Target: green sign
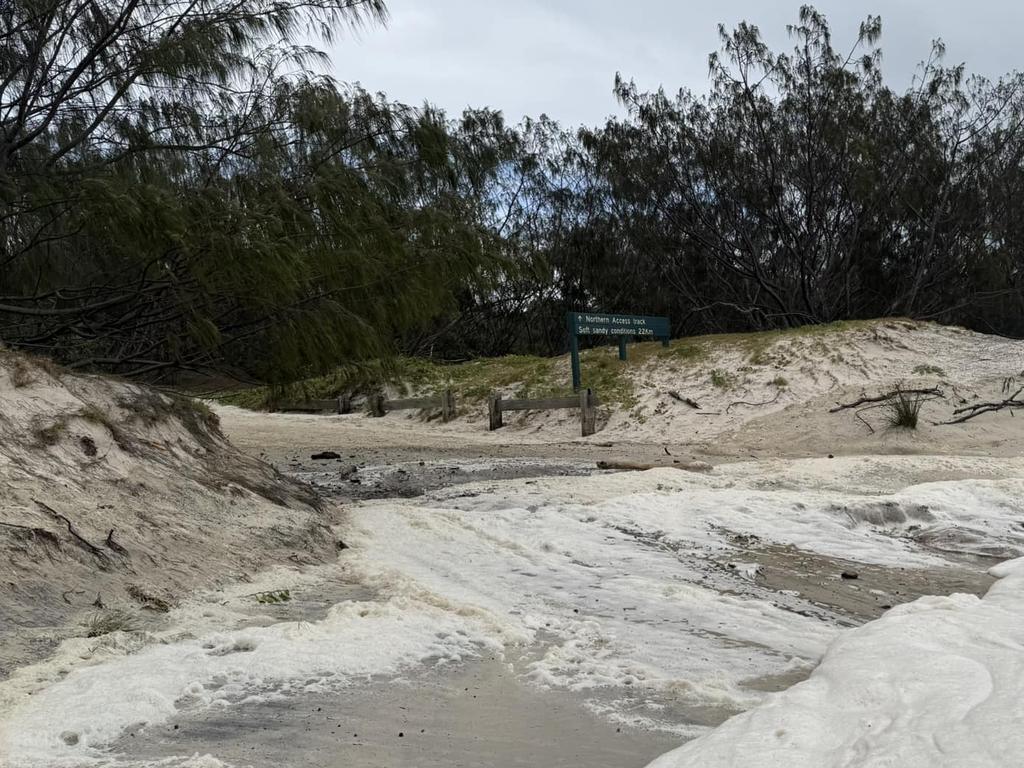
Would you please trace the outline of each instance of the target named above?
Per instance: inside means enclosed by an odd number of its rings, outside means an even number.
[[[603,336],[618,338],[620,359],[625,360],[627,356],[626,342],[631,338],[658,339],[667,347],[670,336],[670,326],[668,317],[630,315],[582,312],[584,313],[567,313],[567,324],[570,335],[573,390],[579,390],[581,383],[578,337],[582,335]]]
[[[668,317],[624,315],[600,313],[568,313],[567,317],[570,333],[577,335],[598,335],[654,338],[668,340],[670,333]]]

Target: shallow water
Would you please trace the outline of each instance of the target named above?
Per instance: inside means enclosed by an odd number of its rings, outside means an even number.
[[[545,692],[522,684],[506,666],[492,659],[421,672],[406,678],[355,685],[337,693],[241,705],[199,713],[127,735],[112,746],[124,766],[148,766],[169,758],[211,754],[230,765],[260,768],[376,768],[380,766],[434,768],[461,766],[508,768],[543,766],[554,768],[639,768],[680,741],[673,735],[615,725],[585,709],[578,697],[565,693]]]

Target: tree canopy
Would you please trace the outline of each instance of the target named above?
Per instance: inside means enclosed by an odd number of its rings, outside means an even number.
[[[358,359],[385,358],[397,350],[451,358],[564,349],[564,312],[583,309],[668,314],[676,334],[770,328],[892,314],[935,319],[1006,334],[1024,335],[1024,294],[1021,287],[1024,78],[1015,73],[992,83],[945,64],[937,43],[908,90],[896,93],[882,79],[879,18],[866,18],[856,39],[836,47],[824,16],[805,6],[791,29],[792,50],[770,51],[753,25],[721,29],[721,47],[709,60],[709,92],[644,92],[621,74],[613,84],[625,114],[598,127],[564,128],[545,116],[508,127],[499,112],[472,109],[454,118],[431,106],[410,107],[316,73],[324,57],[306,42],[386,19],[382,0],[15,0],[0,11],[0,341],[79,367],[154,377],[175,370],[225,370],[268,381],[286,381]]]

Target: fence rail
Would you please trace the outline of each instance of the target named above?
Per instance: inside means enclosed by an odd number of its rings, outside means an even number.
[[[503,399],[499,394],[492,394],[488,401],[489,417],[489,429],[493,431],[503,426],[502,414],[507,411],[548,410],[579,408],[581,413],[581,433],[584,437],[592,435],[596,432],[596,411],[599,401],[591,389],[581,389],[578,396],[555,398],[527,399]]]
[[[373,416],[381,417],[390,411],[421,409],[437,409],[441,411],[442,421],[447,422],[454,418],[456,411],[455,397],[452,391],[449,389],[435,396],[389,400],[381,393],[371,395],[368,399],[368,411]]]
[[[332,399],[328,399],[281,403],[276,406],[275,410],[283,412],[298,412],[311,413],[334,412],[340,414],[346,414],[351,412],[351,397],[343,396]]]

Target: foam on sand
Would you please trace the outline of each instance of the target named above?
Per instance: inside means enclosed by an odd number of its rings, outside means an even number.
[[[920,533],[945,531],[944,547],[1023,548],[1024,483],[1018,479],[924,484],[886,495],[789,488],[766,489],[737,475],[695,475],[669,469],[585,478],[552,478],[463,486],[415,500],[364,503],[336,533],[350,546],[337,564],[308,569],[304,579],[360,582],[375,599],[339,603],[321,620],[236,629],[218,618],[223,593],[205,608],[182,607],[170,615],[182,631],[141,639],[84,663],[64,655],[60,668],[29,669],[0,685],[0,743],[0,764],[23,768],[89,765],[114,759],[107,746],[144,723],[151,727],[199,708],[334,690],[377,675],[395,675],[421,663],[453,662],[485,653],[511,665],[519,679],[580,694],[594,711],[610,719],[695,736],[766,699],[764,680],[791,681],[805,675],[856,619],[798,592],[776,588],[757,573],[766,546],[840,556],[903,574],[902,569],[937,569],[951,565]],[[896,609],[886,622],[919,614],[950,615],[979,601],[962,596],[915,603],[915,609]],[[929,630],[925,639],[955,656],[960,639]],[[838,565],[830,578],[846,591],[861,588],[840,581]],[[24,690],[28,677],[47,683]],[[25,692],[19,698],[5,695],[11,687]],[[1000,585],[981,605],[1006,590]],[[239,585],[240,594],[257,586]]]
[[[0,765],[22,768],[57,768],[61,766],[106,765],[114,758],[103,748],[132,726],[156,725],[189,708],[231,705],[238,702],[329,691],[378,674],[397,674],[404,668],[426,660],[453,662],[475,654],[488,637],[472,632],[472,623],[440,609],[404,600],[371,603],[353,602],[336,605],[322,622],[291,622],[208,635],[202,638],[149,646],[136,653],[111,658],[105,663],[74,670],[59,682],[35,694],[0,723]]]
[[[1024,764],[1024,602],[1024,557],[993,567],[992,574],[1000,579],[981,600],[973,596],[925,597],[893,609],[882,618],[840,635],[831,645],[811,678],[772,697],[760,706],[735,717],[716,730],[654,761],[649,768],[776,768],[850,768],[892,766],[903,768],[958,768],[1010,766]]]

